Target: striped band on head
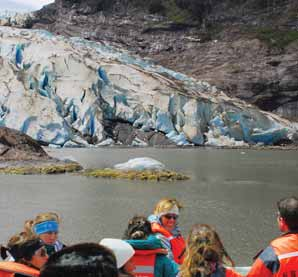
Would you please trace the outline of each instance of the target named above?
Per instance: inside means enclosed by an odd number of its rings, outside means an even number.
[[[58,230],[59,226],[57,222],[53,220],[49,220],[51,221],[46,221],[39,223],[34,226],[34,230],[37,235],[38,235],[49,232],[58,232]]]

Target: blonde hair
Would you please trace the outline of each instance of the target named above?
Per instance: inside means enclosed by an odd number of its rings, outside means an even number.
[[[160,215],[158,214],[163,213],[169,211],[176,205],[179,210],[184,207],[174,198],[164,198],[160,200],[156,205],[153,212],[156,215]]]
[[[25,232],[21,232],[21,233],[16,234],[11,237],[8,241],[7,246],[8,248],[12,248],[14,246],[19,245],[32,238],[30,237],[32,236],[27,236],[29,235]]]
[[[24,231],[27,235],[29,237],[33,237],[36,235],[33,228],[36,224],[46,221],[52,220],[57,222],[59,224],[61,220],[57,213],[53,212],[48,212],[44,213],[41,213],[36,216],[34,220],[26,220],[24,224]]]
[[[187,243],[184,261],[181,267],[181,277],[193,277],[200,273],[200,276],[210,276],[212,272],[212,264],[217,263],[222,264],[228,266],[234,266],[234,263],[226,251],[220,239],[218,234],[215,229],[210,226],[206,224],[195,224],[192,228],[187,239]]]
[[[36,216],[34,220],[34,224],[32,225],[35,225],[42,222],[52,220],[57,221],[55,222],[60,223],[60,218],[57,213],[53,212],[48,212],[46,213],[41,213]]]

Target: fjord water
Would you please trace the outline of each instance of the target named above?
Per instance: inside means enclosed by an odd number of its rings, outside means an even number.
[[[147,182],[84,177],[73,174],[50,176],[22,176],[4,175],[0,177],[1,188],[0,215],[1,223],[0,242],[6,242],[10,235],[22,230],[23,222],[40,212],[55,211],[61,215],[62,219],[60,236],[63,242],[67,244],[84,241],[99,241],[104,237],[121,237],[125,229],[128,219],[135,214],[149,215],[156,201],[162,197],[175,197],[183,203],[184,207],[179,220],[182,231],[185,236],[193,223],[206,223],[214,225],[218,231],[228,251],[238,265],[250,265],[252,257],[274,237],[279,234],[276,225],[276,210],[275,203],[279,198],[291,195],[298,195],[298,157],[296,151],[258,150],[233,150],[206,148],[173,149],[153,148],[108,148],[88,149],[46,149],[50,154],[58,157],[75,159],[87,168],[97,168],[108,167],[135,157],[150,157],[161,161],[169,168],[188,174],[192,178],[182,182]]]

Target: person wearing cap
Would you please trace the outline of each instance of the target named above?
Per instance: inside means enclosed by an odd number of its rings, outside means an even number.
[[[293,277],[298,276],[298,198],[293,196],[282,199],[277,202],[277,222],[279,229],[283,234],[272,241],[269,246],[259,253],[247,276],[250,277]]]
[[[100,241],[100,245],[102,245],[112,250],[115,255],[117,263],[117,267],[119,270],[119,277],[133,277],[134,275],[135,266],[133,262],[132,261],[132,257],[134,256],[135,252],[131,245],[125,241],[120,239],[109,238],[105,238]]]
[[[70,246],[66,247],[50,256],[48,260],[42,268],[40,273],[40,277],[119,277],[116,261],[115,255],[111,250],[104,246],[97,243],[80,243]]]
[[[37,235],[45,244],[46,249],[49,256],[66,246],[58,240],[59,226],[60,221],[59,217],[56,213],[50,212],[46,213],[42,213],[38,214],[34,220],[30,220],[26,221],[24,228],[26,233],[27,231],[28,236],[33,235]]]
[[[38,277],[40,268],[44,265],[48,258],[43,242],[38,238],[23,240],[23,238],[16,240],[16,236],[13,236],[17,244],[10,244],[10,248],[8,248],[10,255],[12,255],[15,261],[8,261],[0,262],[0,277],[24,277],[29,276],[34,277]]]
[[[176,199],[172,198],[164,198],[159,201],[156,205],[153,214],[148,217],[148,219],[151,223],[151,228],[153,233],[161,240],[168,251],[168,257],[174,260],[177,264],[182,264],[185,248],[185,241],[182,235],[178,226],[178,221],[179,213],[182,207],[182,206]]]

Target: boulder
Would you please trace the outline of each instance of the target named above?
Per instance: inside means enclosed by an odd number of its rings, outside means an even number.
[[[72,161],[64,161],[52,158],[47,154],[39,144],[39,143],[27,135],[15,130],[5,127],[0,127],[0,173],[11,174],[52,174],[70,172],[78,171],[83,168],[76,162]]]

